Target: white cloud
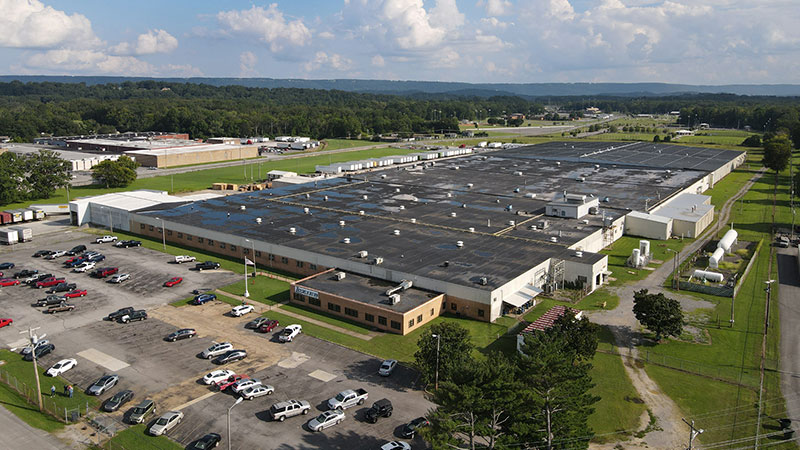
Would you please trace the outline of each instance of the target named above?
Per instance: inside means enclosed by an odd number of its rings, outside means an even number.
[[[385,62],[384,58],[380,55],[374,55],[371,60],[371,64],[376,67],[383,67],[385,66]]]
[[[502,16],[510,13],[512,6],[511,2],[507,0],[486,0],[485,2],[481,1],[478,2],[478,6],[484,6],[487,16]]]
[[[150,64],[129,56],[112,56],[99,51],[91,50],[81,50],[59,49],[34,54],[26,62],[26,66],[30,68],[43,69],[49,72],[58,71],[65,71],[89,74],[108,74],[151,75],[156,72],[156,68]]]
[[[240,54],[240,76],[243,77],[254,76],[257,72],[255,66],[258,60],[256,55],[249,51],[245,51]]]
[[[71,44],[85,48],[96,46],[100,42],[92,30],[91,22],[85,16],[78,14],[69,15],[44,4],[37,0],[0,0],[0,43],[0,47],[25,48],[53,48],[60,45]]]
[[[161,29],[150,30],[146,33],[139,35],[135,43],[122,42],[110,48],[111,53],[119,55],[146,55],[160,53],[168,53],[174,50],[178,47],[178,40],[166,31]]]
[[[503,30],[509,27],[510,25],[512,26],[515,24],[508,22],[504,22],[500,20],[495,17],[480,18],[480,23],[490,28],[494,28],[498,29]]]
[[[310,44],[312,37],[311,33],[301,19],[287,20],[282,12],[278,10],[277,4],[273,3],[266,8],[253,6],[248,10],[239,10],[221,11],[216,16],[222,32],[229,35],[238,35],[252,38],[269,45],[271,52],[279,52],[286,46],[304,46]]]
[[[328,31],[323,31],[319,33],[318,34],[317,36],[323,39],[330,40],[335,38],[335,35],[332,33]]]
[[[307,72],[315,71],[316,70],[329,68],[338,71],[343,71],[352,68],[352,60],[335,53],[328,54],[328,53],[319,50],[315,55],[314,59],[306,63],[304,67]]]

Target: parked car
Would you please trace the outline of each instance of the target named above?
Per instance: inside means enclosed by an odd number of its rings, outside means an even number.
[[[96,255],[92,255],[87,258],[87,261],[93,262],[95,263],[100,262],[106,259],[105,255],[101,254],[94,254]]]
[[[74,247],[70,250],[66,252],[66,255],[72,256],[85,252],[87,248],[85,245],[81,244]]]
[[[138,247],[142,245],[141,241],[135,240],[126,240],[122,241],[119,241],[115,243],[115,247],[125,248],[134,247]]]
[[[68,283],[64,281],[57,284],[47,291],[46,292],[50,294],[62,292],[66,292],[74,290],[78,287],[76,283]]]
[[[90,275],[97,278],[104,278],[115,274],[119,272],[119,267],[105,267],[103,268],[99,268],[94,270]]]
[[[165,287],[172,287],[176,285],[181,283],[184,279],[181,277],[173,277],[166,281],[164,284]]]
[[[391,441],[384,444],[380,447],[380,450],[411,450],[412,447],[407,443],[402,441]]]
[[[46,339],[43,339],[36,342],[33,347],[27,346],[22,349],[21,353],[23,356],[26,355],[31,352],[33,348],[36,348],[50,344],[50,341]]]
[[[87,295],[87,290],[83,289],[75,289],[64,294],[64,297],[68,298],[72,298],[83,297]]]
[[[237,382],[243,379],[248,379],[250,375],[242,374],[232,374],[228,379],[220,381],[216,385],[220,391],[223,391]]]
[[[215,370],[207,374],[203,378],[203,382],[207,385],[216,384],[219,382],[226,380],[236,374],[231,370],[223,369],[221,370]]]
[[[263,333],[267,333],[272,331],[279,325],[279,321],[277,320],[268,320],[267,322],[262,324],[258,329],[259,332]]]
[[[243,399],[250,400],[261,396],[270,395],[274,393],[274,387],[269,385],[263,385],[252,386],[240,392]]]
[[[231,315],[235,317],[239,317],[254,311],[254,307],[255,306],[247,304],[249,305],[240,305],[233,307],[231,311]]]
[[[62,256],[65,256],[67,253],[67,251],[60,250],[58,251],[54,251],[45,256],[45,259],[52,260],[53,260]]]
[[[53,253],[54,253],[54,251],[48,250],[38,250],[31,256],[36,258],[40,257],[44,257],[48,256]]]
[[[170,342],[174,342],[178,340],[191,338],[196,336],[196,330],[189,328],[183,328],[185,329],[180,329],[168,335],[165,339]]]
[[[390,376],[393,371],[397,365],[398,361],[393,359],[390,359],[383,361],[379,369],[378,374],[381,376]]]
[[[103,410],[107,412],[113,412],[119,409],[123,405],[133,399],[134,395],[134,392],[130,390],[122,390],[115,394],[105,402],[103,406]]]
[[[73,268],[73,271],[79,273],[85,272],[94,268],[96,264],[95,262],[88,261],[84,261],[79,265]]]
[[[180,423],[184,415],[182,411],[169,411],[163,415],[150,427],[149,432],[152,435],[157,436],[162,435]]]
[[[11,278],[0,278],[0,287],[6,287],[19,285],[21,284],[20,280]]]
[[[192,448],[196,450],[205,450],[217,447],[221,440],[221,436],[216,433],[208,433],[198,440],[193,444]]]
[[[418,429],[431,425],[427,418],[423,417],[419,417],[404,425],[400,432],[401,437],[409,439],[413,439]]]
[[[105,375],[100,378],[91,385],[88,390],[88,394],[98,396],[102,395],[102,394],[115,386],[119,381],[119,376],[115,374]]]
[[[280,342],[290,342],[302,332],[302,326],[298,324],[294,324],[288,326],[284,328],[279,337]]]
[[[258,386],[263,383],[258,379],[252,378],[246,378],[248,379],[243,379],[236,382],[230,386],[231,391],[238,394],[250,387]]]
[[[141,401],[138,405],[133,408],[129,417],[129,421],[134,424],[143,423],[149,414],[154,413],[156,410],[155,401],[148,399],[146,399]]]
[[[66,281],[64,278],[50,277],[39,281],[35,282],[35,287],[38,289],[45,287],[50,287],[55,286]]]
[[[270,320],[269,319],[265,317],[258,317],[254,319],[245,324],[245,328],[248,329],[256,329],[260,328],[263,324]]]
[[[213,301],[217,299],[217,296],[214,294],[210,294],[206,293],[208,294],[201,294],[194,297],[191,303],[195,305],[201,305],[208,302]]]
[[[196,261],[196,258],[192,256],[186,255],[178,255],[174,257],[174,262],[178,264],[181,264],[185,262],[192,262]]]
[[[119,309],[116,311],[109,314],[106,318],[106,320],[115,321],[126,315],[128,315],[134,311],[134,307],[126,307]]]
[[[68,267],[73,267],[81,263],[85,260],[84,256],[73,256],[63,261],[63,264]]]
[[[344,412],[340,410],[329,410],[322,413],[308,422],[308,428],[312,431],[320,431],[340,423],[344,420],[345,416]]]
[[[208,270],[214,270],[220,268],[220,264],[216,262],[212,261],[204,261],[206,262],[199,263],[195,265],[195,269],[199,271]]]
[[[135,321],[139,321],[146,320],[148,316],[145,310],[135,310],[131,312],[120,317],[119,321],[122,323],[127,323]]]
[[[39,299],[34,305],[38,307],[56,305],[66,302],[66,297],[58,295],[49,295],[43,299]]]
[[[41,281],[45,279],[53,277],[55,275],[51,274],[47,273],[48,274],[41,274],[35,275],[24,280],[23,281],[27,284],[31,286],[34,286],[36,282]]]
[[[13,323],[13,319],[9,318],[0,318],[0,328],[2,328],[10,325]]]
[[[346,390],[341,392],[334,397],[328,400],[327,404],[330,410],[341,409],[346,409],[358,405],[362,405],[368,398],[368,392],[362,388],[355,390]]]
[[[37,359],[38,359],[52,352],[56,347],[51,343],[47,343],[47,344],[36,346],[34,350],[24,355],[23,359],[26,361],[32,361],[34,353]]]
[[[382,417],[391,417],[393,410],[393,405],[389,399],[384,398],[379,400],[375,402],[369,410],[367,410],[364,416],[365,420],[370,423],[377,423],[378,419]]]
[[[114,242],[118,240],[117,236],[108,235],[104,235],[106,236],[99,237],[95,239],[95,243],[103,243]]]
[[[233,345],[228,342],[223,342],[221,343],[216,343],[212,345],[208,348],[202,352],[202,358],[206,359],[210,359],[217,356],[221,355],[233,349]]]
[[[43,313],[53,314],[61,312],[68,312],[74,310],[76,306],[74,304],[70,304],[65,302],[63,302],[58,305],[49,306]]]
[[[292,399],[290,400],[276,403],[272,405],[269,411],[272,419],[282,422],[287,418],[302,414],[303,415],[307,415],[311,408],[310,404],[306,401]]]
[[[224,354],[216,358],[213,362],[216,364],[220,365],[241,360],[247,357],[247,353],[245,350],[237,349],[235,350],[231,350]]]
[[[2,270],[13,269],[15,266],[15,264],[10,262],[2,262],[4,263],[0,263],[0,270]]]
[[[39,271],[35,269],[23,269],[23,270],[16,272],[13,276],[14,278],[19,279],[26,279],[32,276],[37,275]]]
[[[77,365],[76,359],[64,359],[51,366],[45,373],[46,375],[54,377],[58,376],[73,368]]]
[[[118,274],[120,273],[113,275],[108,281],[109,283],[113,283],[117,284],[121,283],[130,279],[130,274],[126,273]]]

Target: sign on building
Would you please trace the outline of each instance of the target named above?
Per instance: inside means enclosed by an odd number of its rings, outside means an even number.
[[[311,298],[318,299],[319,297],[318,292],[305,288],[301,286],[295,286],[295,294],[297,294],[305,296]]]

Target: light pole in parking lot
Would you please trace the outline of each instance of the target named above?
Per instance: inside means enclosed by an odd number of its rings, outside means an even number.
[[[165,253],[166,251],[165,230],[165,224],[163,219],[157,218],[156,219],[161,221],[161,225],[162,239],[163,249]]]
[[[230,450],[231,446],[231,429],[230,420],[231,410],[237,405],[243,401],[243,397],[239,397],[232,406],[228,409],[227,420],[227,432],[228,450]]]
[[[439,391],[438,390],[438,381],[439,363],[440,341],[440,335],[438,334],[432,334],[432,338],[433,337],[437,339],[436,356],[435,378],[435,390]]]

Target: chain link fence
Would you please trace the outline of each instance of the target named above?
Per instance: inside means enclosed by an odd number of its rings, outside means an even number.
[[[55,396],[51,394],[50,390],[42,389],[42,411],[50,415],[57,420],[64,423],[74,423],[79,421],[89,413],[89,406],[88,402],[78,405],[73,403],[69,406],[65,406],[62,398],[57,396],[63,396],[63,393],[56,392]],[[0,381],[23,397],[27,402],[35,407],[38,407],[37,392],[35,384],[29,384],[18,379],[0,366]]]

